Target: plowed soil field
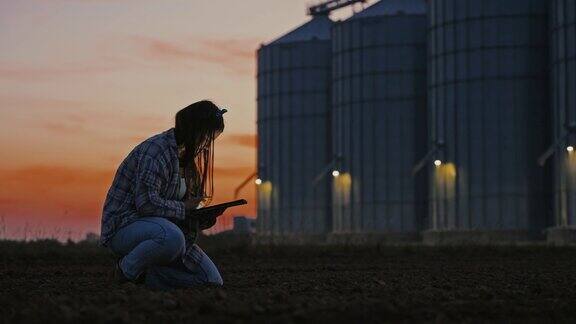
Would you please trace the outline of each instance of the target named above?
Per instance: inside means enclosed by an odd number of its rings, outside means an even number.
[[[519,322],[576,322],[576,249],[544,247],[473,247],[451,248],[410,247],[353,248],[347,247],[253,247],[242,245],[226,248],[207,245],[203,246],[219,268],[226,284],[222,288],[206,287],[165,292],[151,291],[134,284],[115,285],[110,280],[112,257],[106,250],[90,244],[58,244],[53,242],[20,243],[0,242],[0,322],[14,323],[53,322],[112,322],[116,323],[141,322],[264,322],[268,323],[339,322]]]

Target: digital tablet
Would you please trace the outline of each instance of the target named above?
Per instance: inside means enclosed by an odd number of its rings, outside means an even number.
[[[228,208],[236,206],[243,205],[247,204],[247,200],[243,199],[233,201],[224,203],[196,209],[192,211],[192,214],[197,215],[201,215],[205,213],[210,213],[216,210],[220,210],[224,211]]]

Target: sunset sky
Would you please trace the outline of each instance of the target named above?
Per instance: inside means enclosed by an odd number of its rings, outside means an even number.
[[[7,229],[2,235],[22,236],[25,227],[32,234],[73,231],[78,237],[88,230],[98,232],[102,203],[117,166],[131,149],[145,138],[172,127],[174,114],[181,108],[201,99],[211,99],[230,111],[226,115],[226,131],[216,142],[216,202],[232,199],[235,186],[255,170],[255,96],[255,52],[259,45],[275,38],[306,21],[305,10],[308,0],[249,0],[245,1],[185,0],[171,1],[141,0],[0,0],[0,212]],[[233,213],[255,216],[255,188],[251,185],[241,194],[251,202],[247,207],[234,209]],[[350,9],[345,9],[337,15],[348,15]]]

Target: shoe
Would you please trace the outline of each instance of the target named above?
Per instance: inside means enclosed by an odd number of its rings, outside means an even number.
[[[117,259],[115,263],[113,276],[115,284],[122,284],[130,281],[124,274],[120,266],[120,262],[122,259],[120,258],[118,259]]]

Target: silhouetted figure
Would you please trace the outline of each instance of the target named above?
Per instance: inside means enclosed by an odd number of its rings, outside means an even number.
[[[200,101],[181,110],[176,114],[175,127],[149,138],[134,148],[121,164],[118,169],[104,204],[101,227],[101,243],[120,257],[117,263],[116,276],[118,281],[145,282],[146,286],[156,289],[165,289],[209,284],[222,285],[223,281],[216,267],[207,255],[194,243],[198,232],[214,225],[218,214],[214,214],[206,223],[200,223],[191,216],[191,211],[210,202],[213,191],[213,161],[214,141],[224,130],[223,114],[226,110],[220,109],[210,101]]]

